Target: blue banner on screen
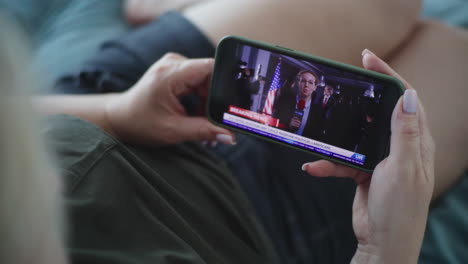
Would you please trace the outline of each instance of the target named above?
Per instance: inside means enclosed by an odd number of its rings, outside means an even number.
[[[364,165],[366,156],[361,154],[344,149],[307,138],[275,127],[270,126],[231,114],[227,113],[224,113],[223,120],[224,123],[260,135],[267,136],[267,137],[301,147],[305,149],[311,150],[321,154],[357,164],[358,165]]]

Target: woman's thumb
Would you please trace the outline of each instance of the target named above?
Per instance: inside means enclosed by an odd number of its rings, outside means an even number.
[[[394,110],[392,117],[391,132],[392,130],[391,145],[391,149],[390,151],[391,155],[396,155],[412,156],[420,151],[422,130],[419,120],[420,116],[418,95],[414,89],[407,89],[402,97],[398,102]]]
[[[199,140],[218,141],[221,143],[231,145],[235,145],[236,143],[234,134],[228,130],[214,125],[205,118],[203,117],[184,117],[178,123],[177,128],[181,139],[190,141],[193,140]]]

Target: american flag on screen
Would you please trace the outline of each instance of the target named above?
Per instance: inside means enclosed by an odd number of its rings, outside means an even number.
[[[280,87],[280,76],[281,62],[281,58],[280,58],[275,70],[273,80],[270,86],[264,106],[262,112],[265,114],[272,115],[273,109],[274,100],[278,90]]]

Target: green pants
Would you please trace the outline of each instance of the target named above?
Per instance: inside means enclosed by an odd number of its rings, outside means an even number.
[[[278,263],[271,244],[258,224],[254,212],[237,183],[225,166],[200,144],[192,143],[163,147],[145,147],[124,145],[90,123],[73,117],[61,115],[48,118],[43,129],[49,146],[53,152],[65,185],[65,207],[68,218],[68,248],[74,263],[204,263]]]

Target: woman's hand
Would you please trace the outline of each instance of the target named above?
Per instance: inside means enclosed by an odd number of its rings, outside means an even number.
[[[179,101],[180,97],[195,92],[202,97],[206,97],[208,93],[209,82],[213,67],[213,59],[196,59],[190,60],[176,54],[167,54],[150,68],[138,82],[131,89],[124,93],[115,95],[107,100],[105,110],[110,132],[123,141],[148,144],[173,144],[185,141],[197,140],[218,141],[227,144],[235,144],[233,134],[229,131],[211,124],[205,117],[188,117],[184,108]]]
[[[366,50],[363,53],[363,63],[365,68],[393,76],[402,80],[407,89],[403,97],[398,102],[393,112],[391,128],[392,132],[390,154],[386,159],[379,163],[371,175],[343,166],[334,164],[328,161],[320,161],[304,164],[302,168],[312,175],[320,177],[336,176],[353,178],[358,184],[353,206],[353,226],[358,242],[358,249],[351,263],[417,263],[426,223],[429,205],[434,187],[434,157],[435,145],[429,132],[424,110],[417,97],[416,91],[385,63],[370,51]]]

